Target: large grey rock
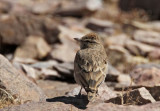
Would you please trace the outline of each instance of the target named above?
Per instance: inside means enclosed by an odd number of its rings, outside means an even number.
[[[123,71],[127,68],[125,66],[124,68],[124,64],[129,64],[129,60],[131,60],[132,56],[130,54],[126,49],[121,46],[112,45],[108,47],[108,56],[110,64],[111,64],[116,68],[121,71]]]
[[[16,49],[14,56],[20,58],[28,58],[37,59],[41,59],[47,56],[48,53],[50,52],[51,48],[44,39],[43,37],[35,36],[31,36],[27,37],[22,45]]]
[[[5,44],[12,44],[18,45],[23,43],[26,37],[28,37],[30,35],[35,35],[45,37],[45,38],[49,43],[53,43],[57,41],[58,41],[57,35],[58,37],[59,32],[58,28],[56,26],[56,22],[55,22],[51,19],[48,17],[42,17],[38,16],[38,17],[34,15],[26,13],[27,14],[23,14],[21,13],[19,14],[9,14],[1,15],[0,20],[0,35],[2,38],[2,43]]]
[[[156,85],[160,83],[159,76],[160,78],[160,70],[159,65],[153,64],[142,64],[144,65],[139,65],[135,68],[132,70],[131,74],[130,74],[133,79],[135,83],[135,84],[140,85]]]
[[[21,102],[19,103],[23,103],[29,101],[44,101],[46,97],[42,90],[38,87],[32,82],[24,75],[16,70],[9,62],[6,58],[1,55],[0,56],[0,80],[4,89],[9,91],[11,94],[12,95],[16,95],[17,100]]]
[[[39,35],[43,35],[43,33],[41,31],[42,24],[40,23],[41,21],[40,19],[34,16],[30,15],[31,16],[27,15],[16,15],[18,16],[12,15],[2,15],[0,18],[0,35],[2,36],[2,40],[4,40],[1,42],[8,44],[21,44],[27,36],[27,35],[32,34]]]

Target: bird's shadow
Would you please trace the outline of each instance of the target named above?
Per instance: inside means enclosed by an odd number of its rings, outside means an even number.
[[[69,97],[65,96],[62,96],[51,98],[46,99],[47,102],[62,102],[66,104],[71,104],[80,109],[86,109],[87,107],[86,106],[88,105],[89,101],[87,100],[87,96],[85,95],[81,95],[81,97],[75,96],[67,96]]]

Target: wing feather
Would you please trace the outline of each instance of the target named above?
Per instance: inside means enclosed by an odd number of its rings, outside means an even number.
[[[74,74],[76,82],[84,87],[86,91],[90,90],[91,91],[95,90],[96,91],[97,89],[104,80],[106,75],[106,70],[107,66],[106,62],[107,64],[106,60],[100,61],[92,61],[95,59],[91,58],[93,59],[86,58],[88,57],[83,57],[83,55],[81,55],[81,54],[77,52],[74,63],[75,64],[74,68],[75,66]]]

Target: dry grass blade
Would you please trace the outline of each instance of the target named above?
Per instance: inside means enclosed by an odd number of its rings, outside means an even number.
[[[9,105],[14,104],[14,97],[8,92],[4,89],[0,88],[0,108],[2,108]]]
[[[124,98],[123,100],[124,95],[123,97],[124,93],[124,88],[122,88],[121,99],[121,105],[125,104],[124,103]]]

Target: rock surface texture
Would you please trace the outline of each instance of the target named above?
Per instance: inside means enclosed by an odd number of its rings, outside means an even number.
[[[0,79],[1,87],[5,89],[3,90],[10,90],[8,91],[12,94],[10,95],[15,95],[18,101],[22,102],[23,103],[29,101],[45,101],[46,96],[45,95],[41,89],[32,82],[23,74],[17,71],[6,58],[1,55],[0,56]]]

